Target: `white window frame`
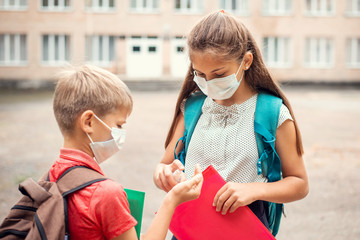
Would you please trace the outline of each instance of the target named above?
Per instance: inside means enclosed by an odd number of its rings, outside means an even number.
[[[27,36],[24,34],[0,34],[1,37],[3,37],[3,46],[0,46],[0,50],[3,51],[4,57],[4,59],[0,59],[0,66],[23,66],[27,65]],[[21,42],[21,38],[22,36],[25,40],[25,46],[22,46]],[[26,59],[22,59],[22,54],[24,54]],[[12,37],[13,41],[10,41]]]
[[[40,10],[43,11],[60,11],[58,12],[65,11],[70,11],[71,9],[72,0],[68,0],[69,3],[67,7],[66,5],[66,0],[57,0],[58,5],[57,6],[55,0],[47,0],[48,2],[48,6],[43,6],[43,1],[45,0],[40,0]]]
[[[305,39],[305,53],[304,66],[310,68],[332,68],[334,65],[334,53],[335,51],[334,40],[330,38],[322,37],[310,37]],[[326,48],[330,47],[330,49]]]
[[[350,17],[360,17],[360,1],[356,0],[347,0],[346,5],[347,3],[347,6],[346,15]]]
[[[114,13],[116,10],[116,0],[103,0],[103,6],[100,6],[100,2],[101,0],[87,0],[86,2],[85,0],[85,7],[86,11],[94,12],[109,13]],[[87,1],[90,1],[91,5],[90,3],[91,6],[88,6]],[[112,1],[114,6],[110,6],[111,1]]]
[[[346,52],[347,54],[346,59],[346,63],[347,67],[352,68],[360,68],[360,37],[355,37],[353,38],[348,38],[346,41]]]
[[[335,0],[304,0],[305,2],[305,15],[308,16],[316,16],[314,17],[323,16],[321,17],[328,16],[334,16],[336,7],[335,4]],[[327,4],[329,4],[331,5],[331,9],[329,10],[325,9],[327,8]]]
[[[86,62],[99,66],[104,67],[108,67],[112,65],[114,63],[116,55],[116,45],[116,38],[115,36],[105,35],[89,35],[87,36],[86,37]],[[102,56],[100,56],[100,49],[102,53]],[[112,49],[112,56],[110,52]],[[113,44],[113,46],[110,45]],[[91,51],[90,53],[88,52]]]
[[[292,67],[292,46],[291,39],[288,37],[274,37],[268,36],[270,37],[264,37],[263,40],[263,45],[264,52],[263,54],[265,62],[268,67],[277,68],[288,68]],[[267,41],[267,46],[266,44]]]
[[[289,16],[293,14],[293,0],[262,0],[262,14],[265,16]]]
[[[160,0],[129,0],[129,9],[131,13],[160,13]],[[135,4],[135,7],[132,6],[132,2],[136,3]],[[144,8],[143,4],[146,3],[146,5]],[[154,4],[156,4],[155,8],[154,5]]]
[[[0,8],[1,12],[2,10],[9,11],[23,11],[27,10],[28,6],[27,0],[1,0]],[[10,4],[13,3],[15,4]]]
[[[42,49],[41,60],[42,65],[49,66],[57,66],[65,64],[68,64],[70,60],[70,37],[69,35],[61,34],[43,34],[41,37],[41,44],[42,42],[41,49]],[[44,42],[45,36],[48,36],[47,57],[49,59],[44,60],[44,47],[45,49]],[[56,48],[55,40],[57,36],[58,40],[58,45]],[[56,55],[58,55],[58,59],[56,59]]]
[[[173,0],[174,2],[174,9],[175,13],[184,14],[199,14],[203,13],[203,8],[204,10],[203,3],[204,0]],[[180,5],[180,7],[178,9],[177,4],[178,2]],[[190,3],[190,7],[187,7],[187,4]]]

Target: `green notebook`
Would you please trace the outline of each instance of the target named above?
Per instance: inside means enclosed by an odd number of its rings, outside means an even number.
[[[136,220],[138,223],[135,227],[138,238],[139,240],[140,238],[141,228],[143,213],[144,202],[145,196],[145,192],[138,191],[129,189],[124,189],[127,195],[127,199],[129,203],[129,206],[131,214]]]

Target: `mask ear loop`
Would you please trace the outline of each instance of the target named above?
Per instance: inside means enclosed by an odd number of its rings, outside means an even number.
[[[111,128],[99,118],[94,114],[95,118],[98,120],[109,129],[111,130]],[[86,134],[91,142],[92,143],[94,143],[92,139],[91,138],[87,132]]]
[[[235,76],[237,77],[238,74],[244,62],[244,60],[243,58],[242,62],[239,67]],[[241,78],[237,81],[241,81],[245,72],[246,71],[243,72]]]
[[[110,130],[112,130],[109,126],[98,117],[94,114],[95,118],[98,120],[105,126]]]
[[[91,142],[92,143],[94,143],[92,139],[91,138],[87,132],[86,134]]]

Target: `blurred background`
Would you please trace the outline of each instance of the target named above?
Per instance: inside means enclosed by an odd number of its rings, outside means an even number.
[[[360,239],[360,58],[360,0],[354,0],[76,0],[0,0],[0,222],[20,195],[16,185],[28,177],[38,178],[47,171],[57,157],[63,141],[52,112],[52,94],[55,83],[52,76],[70,64],[90,63],[104,68],[119,76],[131,89],[134,99],[134,110],[126,125],[127,139],[123,150],[101,165],[107,176],[119,182],[125,187],[146,192],[142,232],[146,231],[165,194],[152,183],[152,174],[164,151],[164,142],[173,115],[176,99],[189,64],[186,52],[186,36],[194,24],[206,14],[221,9],[233,14],[249,28],[257,42],[266,64],[275,79],[279,81],[292,105],[302,133],[305,152],[304,158],[310,179],[310,193],[305,199],[284,205],[287,218],[283,218],[278,240],[295,240],[306,239],[317,240]]]
[[[256,40],[266,63],[275,77],[281,82],[316,82],[347,83],[360,81],[360,2],[356,0],[201,0],[31,0],[0,0],[0,84],[7,86],[19,85],[25,87],[35,87],[48,84],[52,75],[67,64],[80,64],[86,62],[103,67],[118,75],[125,81],[167,81],[182,80],[189,64],[185,49],[186,35],[195,23],[207,13],[222,9],[236,16],[249,28]]]

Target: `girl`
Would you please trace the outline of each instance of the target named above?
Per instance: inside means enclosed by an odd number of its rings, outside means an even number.
[[[263,201],[278,203],[286,203],[304,198],[308,192],[308,180],[302,156],[303,150],[299,129],[289,102],[277,84],[270,75],[264,64],[259,50],[252,36],[246,27],[232,16],[220,10],[205,17],[191,31],[187,40],[189,55],[191,63],[177,101],[174,118],[165,143],[166,151],[154,174],[154,181],[157,186],[167,192],[178,183],[172,174],[185,169],[185,174],[191,173],[198,162],[203,170],[210,165],[214,166],[227,183],[218,192],[214,198],[213,205],[215,209],[223,214],[231,213],[241,206],[247,205],[268,228]],[[266,177],[257,174],[257,161],[259,157],[254,130],[254,113],[259,91],[269,93],[284,100],[280,110],[275,146],[281,161],[282,179],[276,182],[268,183]],[[184,135],[184,104],[187,98],[196,91],[202,91],[207,97],[202,107],[202,114],[193,133],[187,152],[185,167],[178,160],[174,160],[174,151],[177,141]],[[184,147],[178,144],[176,154]],[[185,179],[183,175],[181,181]]]

